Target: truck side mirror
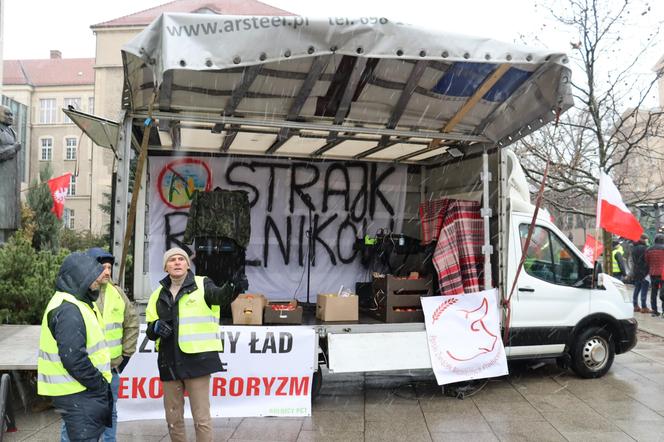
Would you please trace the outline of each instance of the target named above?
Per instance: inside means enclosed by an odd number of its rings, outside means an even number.
[[[601,261],[597,260],[599,261],[595,261],[594,266],[594,271],[595,275],[600,275],[598,274],[603,273],[603,269]]]

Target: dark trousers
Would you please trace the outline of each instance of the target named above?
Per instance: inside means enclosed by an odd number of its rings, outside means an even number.
[[[653,311],[653,313],[658,313],[657,303],[657,299],[658,293],[661,297],[664,293],[663,286],[663,281],[660,277],[651,275],[651,308]]]
[[[639,307],[638,297],[640,293],[641,303],[641,308],[647,308],[646,302],[648,290],[650,283],[644,279],[640,280],[634,281],[633,302],[634,307]]]

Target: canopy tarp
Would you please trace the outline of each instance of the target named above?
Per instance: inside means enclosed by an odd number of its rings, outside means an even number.
[[[572,105],[570,71],[566,55],[496,41],[424,29],[376,17],[318,19],[294,16],[227,16],[208,14],[163,14],[123,48],[125,79],[122,105],[136,118],[151,116],[159,121],[161,145],[150,148],[211,151],[243,154],[431,163],[495,146],[506,145],[546,124]]]

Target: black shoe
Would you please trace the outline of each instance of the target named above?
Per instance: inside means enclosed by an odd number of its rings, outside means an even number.
[[[658,317],[659,315],[660,314],[656,311],[653,311],[651,314],[652,317]]]

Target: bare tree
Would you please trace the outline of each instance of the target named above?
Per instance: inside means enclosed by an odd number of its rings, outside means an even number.
[[[648,78],[637,74],[635,69],[652,50],[660,33],[661,23],[654,23],[650,18],[650,8],[647,3],[628,0],[566,0],[556,1],[545,7],[558,25],[573,33],[569,55],[573,66],[572,83],[575,106],[562,116],[557,127],[550,125],[517,143],[515,148],[521,155],[526,176],[534,182],[541,182],[545,161],[550,160],[549,176],[544,197],[548,206],[559,214],[575,213],[588,217],[594,217],[599,170],[602,169],[612,176],[628,204],[645,203],[664,199],[664,176],[659,175],[660,167],[652,167],[654,161],[664,163],[664,144],[660,151],[653,150],[653,138],[664,135],[664,120],[661,109],[646,109],[645,105],[655,92],[657,83],[664,73],[662,66]],[[646,164],[656,172],[646,179],[651,187],[635,186],[633,160]],[[623,35],[642,35],[642,40],[635,49],[625,45]],[[610,237],[605,237],[605,244],[610,245]]]

